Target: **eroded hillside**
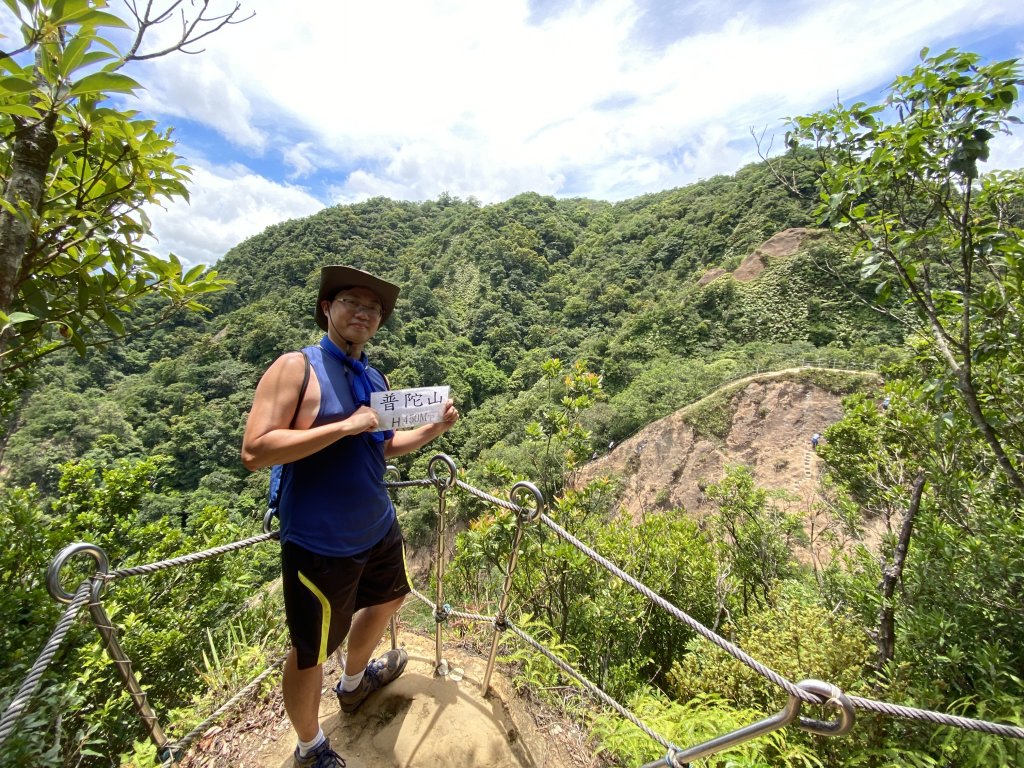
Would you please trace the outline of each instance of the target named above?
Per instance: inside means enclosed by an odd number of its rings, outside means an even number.
[[[625,512],[635,517],[647,510],[682,507],[698,515],[707,501],[702,489],[723,478],[726,466],[739,463],[750,467],[760,487],[784,490],[796,499],[793,504],[809,513],[815,497],[820,466],[810,438],[842,417],[841,394],[831,392],[802,377],[800,368],[746,378],[651,424],[583,468],[576,481],[581,484],[604,475],[619,477],[622,485],[621,505]],[[870,386],[875,375],[851,372],[864,377],[865,386]]]

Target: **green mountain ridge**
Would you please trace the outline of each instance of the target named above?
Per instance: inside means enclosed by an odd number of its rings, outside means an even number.
[[[209,315],[191,316],[137,336],[124,347],[53,366],[19,418],[22,427],[8,441],[4,460],[13,482],[53,489],[58,461],[94,452],[111,456],[152,453],[171,455],[170,484],[185,493],[216,482],[235,493],[253,482],[236,459],[241,427],[258,375],[278,355],[319,338],[310,319],[320,265],[347,262],[398,282],[404,288],[395,316],[371,343],[370,355],[396,387],[449,384],[467,419],[442,447],[468,463],[499,440],[513,440],[529,412],[542,361],[584,359],[601,377],[611,405],[606,424],[595,424],[595,443],[605,444],[640,426],[629,402],[639,396],[662,415],[695,393],[694,385],[685,369],[698,359],[718,368],[809,354],[830,343],[852,359],[876,343],[899,343],[899,331],[863,308],[838,285],[819,279],[812,252],[768,261],[758,280],[743,283],[730,279],[700,285],[700,278],[711,268],[730,269],[779,230],[809,224],[809,202],[780,187],[764,165],[754,165],[734,175],[617,204],[522,195],[489,207],[447,197],[419,204],[376,199],[276,225],[232,249],[216,266],[234,285],[211,299]],[[245,495],[255,505],[259,488]]]

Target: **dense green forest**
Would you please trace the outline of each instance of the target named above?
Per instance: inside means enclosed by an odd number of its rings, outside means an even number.
[[[979,176],[975,162],[1016,101],[1019,69],[949,54],[929,60],[894,89],[894,99],[941,120],[886,120],[880,109],[861,105],[794,120],[787,154],[691,185],[617,203],[524,194],[491,206],[447,196],[421,203],[374,199],[276,225],[230,250],[216,265],[225,290],[204,294],[208,312],[166,313],[158,297],[143,300],[122,320],[129,337],[81,356],[59,352],[3,383],[6,423],[0,457],[0,619],[8,629],[0,642],[0,706],[6,707],[61,611],[46,594],[42,576],[53,554],[71,540],[95,541],[119,568],[242,538],[261,529],[268,477],[242,468],[238,448],[252,393],[262,371],[280,354],[315,341],[312,308],[320,266],[345,262],[388,278],[404,288],[396,312],[373,340],[368,354],[395,387],[448,384],[466,417],[437,443],[400,463],[404,477],[422,477],[434,451],[449,453],[472,484],[500,495],[517,479],[533,479],[544,491],[556,520],[660,594],[789,678],[820,677],[861,695],[1017,724],[1024,723],[1024,554],[1016,543],[1024,532],[1021,312],[1024,182],[1019,172]],[[823,358],[881,369],[885,392],[851,394],[820,452],[829,469],[821,495],[836,526],[853,534],[880,520],[889,533],[879,546],[839,549],[827,570],[811,572],[797,562],[792,549],[797,524],[783,501],[757,487],[741,466],[706,489],[716,511],[703,526],[681,509],[657,511],[637,524],[616,515],[614,478],[575,488],[573,470],[597,451],[750,371]],[[695,743],[778,710],[782,694],[622,588],[579,554],[538,534],[525,542],[515,584],[521,619],[595,681],[681,745]],[[275,574],[275,552],[265,548],[145,581],[117,584],[107,600],[159,712],[184,731],[276,653],[284,642],[274,600],[246,600]],[[59,653],[38,702],[5,747],[4,766],[44,756],[54,764],[116,765],[122,754],[151,755],[129,704],[88,627],[80,626]],[[918,766],[1024,764],[1020,743],[865,714],[851,735],[834,741],[788,730],[707,762],[712,765]],[[460,498],[453,505],[462,528],[451,565],[453,602],[493,607],[514,520]],[[643,734],[573,698],[559,704],[588,723],[609,763],[630,765],[660,756]],[[730,273],[770,236],[794,227],[815,229],[795,255],[770,259],[755,280],[738,281]],[[413,543],[427,542],[436,507],[426,492],[401,492],[400,517]],[[550,689],[560,674],[543,659],[520,651],[513,660],[524,684]],[[905,148],[923,146],[934,154],[932,166]]]

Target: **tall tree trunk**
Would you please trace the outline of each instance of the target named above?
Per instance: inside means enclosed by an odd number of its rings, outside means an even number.
[[[22,125],[16,130],[12,150],[11,173],[3,193],[5,201],[17,211],[0,210],[0,311],[9,312],[24,274],[31,271],[31,264],[24,264],[32,235],[32,219],[20,213],[26,209],[34,213],[38,210],[45,187],[46,178],[52,156],[57,146],[54,130],[56,116],[52,113],[42,120],[34,121],[22,120]]]
[[[903,517],[899,536],[891,565],[885,566],[883,560],[882,577],[880,588],[882,598],[878,621],[879,627],[876,638],[877,650],[877,664],[879,671],[894,658],[895,644],[895,632],[894,609],[892,599],[897,584],[901,578],[909,548],[914,520],[919,509],[925,481],[925,474],[922,469],[916,477],[908,507]]]

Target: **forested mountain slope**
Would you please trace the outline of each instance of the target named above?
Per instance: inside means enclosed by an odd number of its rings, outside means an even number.
[[[237,455],[243,421],[258,375],[278,355],[318,338],[310,318],[319,266],[342,261],[380,273],[404,286],[397,313],[373,341],[369,354],[396,386],[449,384],[467,419],[438,446],[467,463],[497,443],[520,443],[523,424],[544,397],[535,390],[545,359],[582,360],[601,377],[608,403],[594,418],[594,444],[604,445],[706,392],[748,364],[793,359],[830,345],[847,358],[873,359],[880,343],[899,343],[900,327],[867,310],[835,280],[823,279],[815,261],[836,247],[825,238],[803,238],[804,249],[774,256],[754,249],[779,231],[809,223],[809,201],[780,186],[764,166],[751,166],[734,175],[618,204],[523,195],[492,207],[448,198],[416,205],[377,199],[274,226],[227,253],[217,268],[235,283],[229,291],[212,295],[211,313],[140,333],[125,346],[49,366],[10,431],[2,461],[11,481],[55,491],[60,461],[87,455],[105,459],[153,454],[169,457],[165,477],[171,489],[188,499],[202,487],[202,505],[214,500],[246,511],[258,507],[263,485],[243,470]],[[756,280],[705,280],[710,270],[731,271],[753,254],[764,269]]]

